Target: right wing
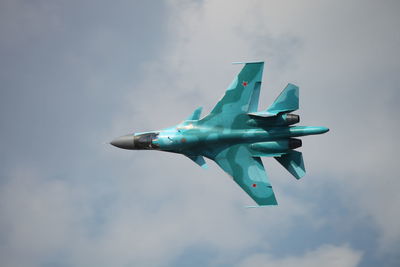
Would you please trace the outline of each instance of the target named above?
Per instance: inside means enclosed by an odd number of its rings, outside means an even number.
[[[213,159],[226,173],[230,175],[239,186],[260,206],[269,205],[278,205],[271,185],[266,173],[260,157],[253,157],[246,145],[238,144],[229,147],[223,150],[215,157]]]

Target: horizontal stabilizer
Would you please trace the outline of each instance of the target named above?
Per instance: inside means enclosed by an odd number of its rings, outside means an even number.
[[[199,120],[201,115],[202,109],[202,107],[200,107],[195,110],[194,111],[186,120]]]
[[[286,87],[276,99],[268,108],[266,112],[267,113],[272,115],[276,115],[279,113],[286,113],[294,111],[298,109],[299,107],[299,87],[293,84],[289,83]]]
[[[208,167],[208,166],[203,157],[201,156],[193,156],[185,155],[201,167],[205,169],[209,168]]]
[[[282,155],[281,157],[275,157],[276,160],[286,169],[297,179],[298,179],[302,178],[305,174],[306,173],[303,160],[302,153],[297,151],[291,151],[290,153]]]

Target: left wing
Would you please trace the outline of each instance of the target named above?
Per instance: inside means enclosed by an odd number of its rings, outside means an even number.
[[[250,63],[245,63],[245,65],[240,72],[234,79],[231,84],[227,89],[222,99],[218,102],[209,115],[202,119],[202,122],[212,126],[235,128],[235,123],[239,115],[257,111],[264,64],[264,62],[252,62]]]
[[[266,173],[260,157],[253,157],[246,145],[240,144],[231,146],[223,150],[216,156],[213,159],[225,172],[232,176],[235,182],[259,205],[277,205],[277,204],[273,190]]]

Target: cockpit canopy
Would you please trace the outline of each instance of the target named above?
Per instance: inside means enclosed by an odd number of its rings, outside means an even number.
[[[156,141],[159,134],[160,133],[144,133],[146,134],[142,134],[134,136],[134,143],[135,149],[157,149],[160,147],[155,143],[152,141]]]

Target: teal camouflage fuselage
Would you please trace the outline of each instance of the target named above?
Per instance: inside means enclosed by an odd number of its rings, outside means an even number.
[[[200,119],[201,108],[196,109],[191,116],[178,125],[163,130],[139,133],[123,136],[111,142],[114,146],[126,149],[143,150],[157,150],[182,154],[186,156],[205,169],[207,165],[203,157],[213,160],[259,205],[277,205],[276,198],[260,157],[264,156],[273,157],[294,176],[298,179],[305,175],[302,153],[293,149],[301,147],[301,140],[294,138],[309,135],[321,134],[327,132],[329,128],[321,127],[291,126],[299,122],[299,116],[290,113],[298,109],[299,97],[299,88],[291,83],[287,86],[268,109],[257,113],[263,68],[264,62],[247,63],[233,81],[223,97],[206,117]]]

